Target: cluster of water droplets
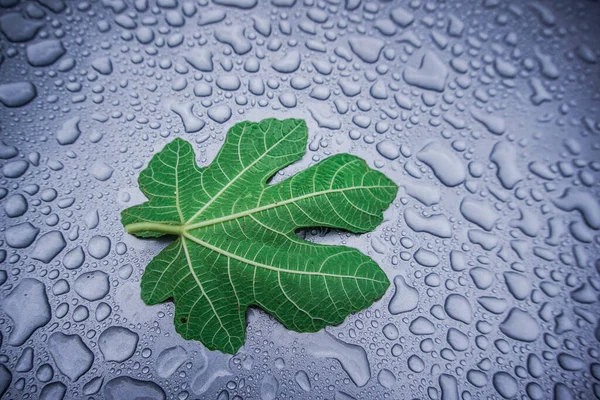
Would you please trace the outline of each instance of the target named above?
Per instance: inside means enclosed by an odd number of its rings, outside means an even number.
[[[598,312],[600,227],[598,87],[597,5],[591,3],[470,1],[463,3],[426,1],[384,2],[369,0],[173,0],[31,1],[1,0],[0,9],[0,396],[23,398],[185,399],[190,398],[244,399],[333,398],[339,400],[385,398],[475,399],[480,398],[578,399],[600,398],[600,316]],[[165,243],[136,240],[123,232],[118,211],[144,200],[135,179],[152,155],[176,136],[194,142],[200,165],[208,164],[223,142],[227,128],[238,121],[271,117],[307,119],[310,137],[307,157],[275,177],[276,182],[330,155],[346,151],[360,156],[395,180],[402,189],[379,229],[363,237],[315,228],[298,234],[310,241],[358,247],[379,263],[394,283],[384,298],[371,308],[317,334],[290,333],[259,310],[250,311],[246,346],[234,357],[206,351],[200,343],[184,341],[173,329],[173,304],[146,307],[139,297],[139,281],[144,267]]]

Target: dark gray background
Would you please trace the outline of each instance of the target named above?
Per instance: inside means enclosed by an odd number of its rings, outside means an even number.
[[[384,1],[193,0],[1,1],[0,13],[0,192],[1,214],[0,263],[0,390],[6,398],[117,398],[304,399],[600,398],[598,279],[600,235],[598,109],[598,3],[589,1]],[[138,240],[124,233],[119,217],[120,210],[143,201],[135,178],[153,155],[176,136],[193,142],[200,166],[208,164],[219,149],[229,127],[238,121],[268,118],[305,118],[309,127],[309,146],[305,158],[274,178],[280,180],[334,153],[347,152],[361,156],[402,186],[383,223],[374,233],[358,236],[318,229],[299,234],[318,243],[345,244],[361,249],[379,263],[394,283],[383,299],[339,325],[313,335],[289,332],[261,311],[251,309],[245,346],[233,357],[206,350],[200,343],[185,341],[173,330],[171,302],[148,308],[139,298],[139,281],[145,266],[167,241]]]

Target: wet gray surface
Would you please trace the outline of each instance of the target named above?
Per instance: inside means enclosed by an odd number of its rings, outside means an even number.
[[[600,178],[598,30],[600,7],[595,2],[405,1],[184,0],[23,1],[1,0],[0,5],[0,222],[0,392],[8,399],[137,399],[380,399],[476,399],[480,398],[581,399],[600,398],[599,312]],[[199,342],[184,341],[172,328],[173,304],[146,307],[140,299],[139,281],[145,266],[167,241],[138,240],[124,233],[118,212],[144,200],[135,179],[152,155],[177,136],[193,142],[201,166],[209,163],[222,144],[227,128],[239,121],[269,118],[305,118],[310,134],[307,155],[274,179],[282,179],[334,153],[347,152],[363,157],[402,186],[383,223],[374,233],[358,236],[318,229],[299,234],[318,243],[345,244],[361,249],[381,265],[393,283],[383,299],[339,325],[311,335],[287,331],[260,310],[250,311],[246,345],[233,357],[206,350]]]

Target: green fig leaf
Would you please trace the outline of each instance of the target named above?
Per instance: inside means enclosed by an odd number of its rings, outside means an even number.
[[[300,159],[305,154],[308,136],[306,122],[296,119],[267,119],[257,123],[247,121],[236,124],[228,131],[225,142],[212,163],[203,169],[197,166],[193,147],[185,140],[175,139],[154,156],[139,176],[139,187],[148,199],[145,203],[125,209],[121,215],[126,231],[139,237],[176,236],[176,240],[163,249],[147,266],[141,282],[141,296],[146,304],[153,305],[173,298],[175,305],[175,328],[184,338],[199,340],[209,349],[234,354],[244,344],[247,307],[259,307],[273,316],[287,328],[299,332],[315,332],[329,325],[339,324],[350,314],[364,309],[383,296],[389,285],[388,277],[372,259],[354,248],[316,244],[299,238],[295,233],[299,228],[316,227],[340,228],[357,234],[374,230],[383,221],[383,212],[395,198],[398,186],[382,173],[369,168],[361,158],[347,154],[339,154],[329,157],[281,182],[271,185],[267,182],[277,171]]]

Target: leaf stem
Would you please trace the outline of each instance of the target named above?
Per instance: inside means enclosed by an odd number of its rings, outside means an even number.
[[[125,226],[125,230],[130,234],[135,234],[141,232],[147,231],[160,232],[165,234],[176,235],[181,236],[185,230],[185,225],[175,225],[162,223],[148,222],[141,222],[139,223],[135,223],[129,224]]]

